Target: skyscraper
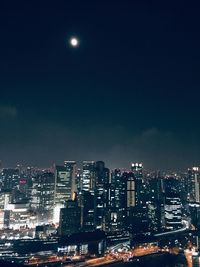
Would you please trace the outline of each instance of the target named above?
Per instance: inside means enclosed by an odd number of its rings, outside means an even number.
[[[79,195],[81,206],[81,220],[82,226],[84,231],[93,231],[95,228],[95,199],[94,195],[95,187],[95,162],[93,161],[83,161],[83,165],[82,174],[80,177],[81,178],[80,183],[80,191]]]
[[[60,212],[60,208],[64,208],[66,204],[67,200],[69,200],[73,199],[74,192],[75,188],[75,178],[73,174],[72,167],[69,165],[65,166],[55,166],[55,182],[54,201],[54,222],[57,223],[59,222]]]
[[[45,172],[41,174],[39,174],[34,178],[32,187],[31,200],[30,205],[31,203],[31,208],[37,213],[38,217],[38,223],[52,223],[53,218],[54,202],[54,200],[55,178],[54,173],[49,172]]]
[[[105,168],[105,163],[101,161],[97,161],[95,171],[96,169],[95,182],[95,214],[96,228],[98,229],[105,230],[105,214],[106,210],[108,207],[108,194],[109,174],[110,176],[109,169],[107,168]]]
[[[118,209],[124,208],[123,198],[124,190],[124,185],[122,177],[122,174],[120,169],[115,169],[111,174],[111,184],[110,203],[111,207]]]
[[[12,190],[19,184],[20,174],[18,169],[3,169],[1,173],[1,190]]]
[[[146,206],[146,200],[147,194],[146,192],[147,190],[143,175],[143,164],[141,163],[132,163],[131,168],[131,170],[134,175],[136,182],[137,180],[136,195],[136,205],[141,207]]]
[[[41,185],[40,189],[41,193],[40,200],[40,210],[41,220],[46,223],[51,223],[53,219],[54,198],[55,179],[54,173],[48,172],[44,172],[40,177],[40,181]]]
[[[76,168],[77,170],[76,162],[74,161],[64,161],[64,166],[65,166],[68,173],[68,177],[70,177],[71,182],[72,180],[71,187],[72,193],[75,192],[77,192],[76,174]]]
[[[152,178],[148,181],[149,194],[148,192],[148,215],[152,223],[153,230],[157,230],[160,229],[165,226],[164,202],[164,183],[162,178],[154,178],[156,177]]]
[[[136,206],[136,180],[133,174],[134,173],[124,173],[124,175],[123,175],[126,180],[126,197],[127,209],[128,209],[132,208]]]
[[[172,194],[167,196],[166,195],[165,204],[165,219],[166,229],[172,230],[177,229],[182,227],[181,220],[182,222],[182,213],[181,209],[182,207],[180,199],[176,194]]]
[[[181,195],[180,182],[179,180],[174,177],[168,177],[168,178],[164,180],[165,196],[164,202],[165,218],[165,227],[170,230],[176,229],[182,227],[182,205],[180,195]]]
[[[69,235],[80,231],[81,223],[81,209],[78,205],[78,202],[75,200],[68,200],[65,208],[61,208],[60,217],[60,219],[59,232],[61,236]]]
[[[82,225],[83,231],[85,231],[87,232],[95,230],[96,227],[95,222],[95,205],[94,196],[94,192],[84,191],[82,191],[81,195],[81,199],[82,217]]]
[[[11,200],[11,193],[9,192],[1,192],[0,195],[0,229],[7,228],[9,227],[9,220],[10,214],[8,210],[8,207]]]
[[[200,203],[200,172],[199,167],[193,167],[192,169],[188,169],[188,174],[186,187],[188,190],[187,192],[188,196],[188,200],[192,202],[196,202]]]
[[[95,183],[95,162],[93,161],[83,161],[83,169],[81,185],[81,190],[85,191],[89,191],[89,192],[93,191],[94,193]]]
[[[122,178],[122,174],[120,169],[115,169],[111,174],[111,182],[109,187],[108,196],[108,208],[106,214],[106,231],[111,232],[118,232],[123,230],[125,226],[125,221],[126,213],[125,215],[126,210],[125,191],[125,183],[123,179]]]

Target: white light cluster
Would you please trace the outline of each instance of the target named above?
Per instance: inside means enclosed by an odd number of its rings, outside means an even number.
[[[132,167],[143,167],[143,164],[141,163],[132,163]]]

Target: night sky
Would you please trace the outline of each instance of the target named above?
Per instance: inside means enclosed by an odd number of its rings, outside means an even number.
[[[104,160],[109,168],[128,167],[132,161],[142,161],[148,169],[185,169],[193,165],[200,165],[200,15],[200,7],[197,1],[149,1],[138,0],[104,1],[66,1],[1,1],[0,12],[0,156],[4,166],[14,166],[19,163],[41,166],[49,166],[55,162],[59,164],[66,160]],[[74,48],[70,46],[68,41],[71,36],[77,36],[80,41],[79,47]]]

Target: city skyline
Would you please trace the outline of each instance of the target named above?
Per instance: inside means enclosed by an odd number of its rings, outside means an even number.
[[[0,266],[18,266],[59,267],[76,266],[96,267],[111,266],[150,266],[187,267],[200,266],[200,74],[200,4],[186,1],[113,0],[35,1],[11,1],[1,2],[0,15],[0,174]]]
[[[180,262],[187,266],[192,266],[199,261],[200,197],[200,167],[191,167],[186,173],[147,173],[142,163],[133,162],[128,171],[118,169],[110,171],[104,161],[84,161],[81,169],[77,168],[76,162],[71,160],[65,160],[62,165],[55,165],[53,169],[44,170],[36,168],[23,168],[19,165],[17,169],[1,169],[0,176],[0,226],[1,256],[3,260],[14,263],[19,263],[23,266],[45,265],[66,266],[70,263],[79,266],[80,262],[86,266],[102,266],[121,263],[123,267],[130,262],[144,261],[144,265],[160,266],[161,258],[164,266],[174,259],[171,266],[177,266],[175,262]],[[148,262],[152,260],[152,265]]]
[[[50,2],[37,5],[33,3],[17,4],[13,1],[12,5],[4,2],[0,12],[1,32],[0,54],[1,58],[0,67],[1,76],[0,83],[1,90],[0,103],[0,158],[5,166],[14,166],[18,163],[40,166],[49,166],[67,159],[73,159],[77,161],[103,159],[111,170],[117,167],[127,168],[132,161],[143,162],[147,169],[186,169],[190,166],[199,166],[200,133],[199,114],[200,81],[199,48],[200,43],[199,32],[199,4],[182,3],[147,3],[147,1],[122,1],[102,1],[94,4],[90,1],[78,4],[61,2],[55,5]],[[74,36],[78,38],[79,44],[76,48],[69,46],[69,40]]]

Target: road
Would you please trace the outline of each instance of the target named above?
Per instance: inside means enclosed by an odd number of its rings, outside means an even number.
[[[176,234],[184,232],[189,229],[188,222],[186,221],[181,222],[183,223],[183,227],[180,229],[167,232],[157,234],[153,235],[156,237],[160,237],[169,235]]]

